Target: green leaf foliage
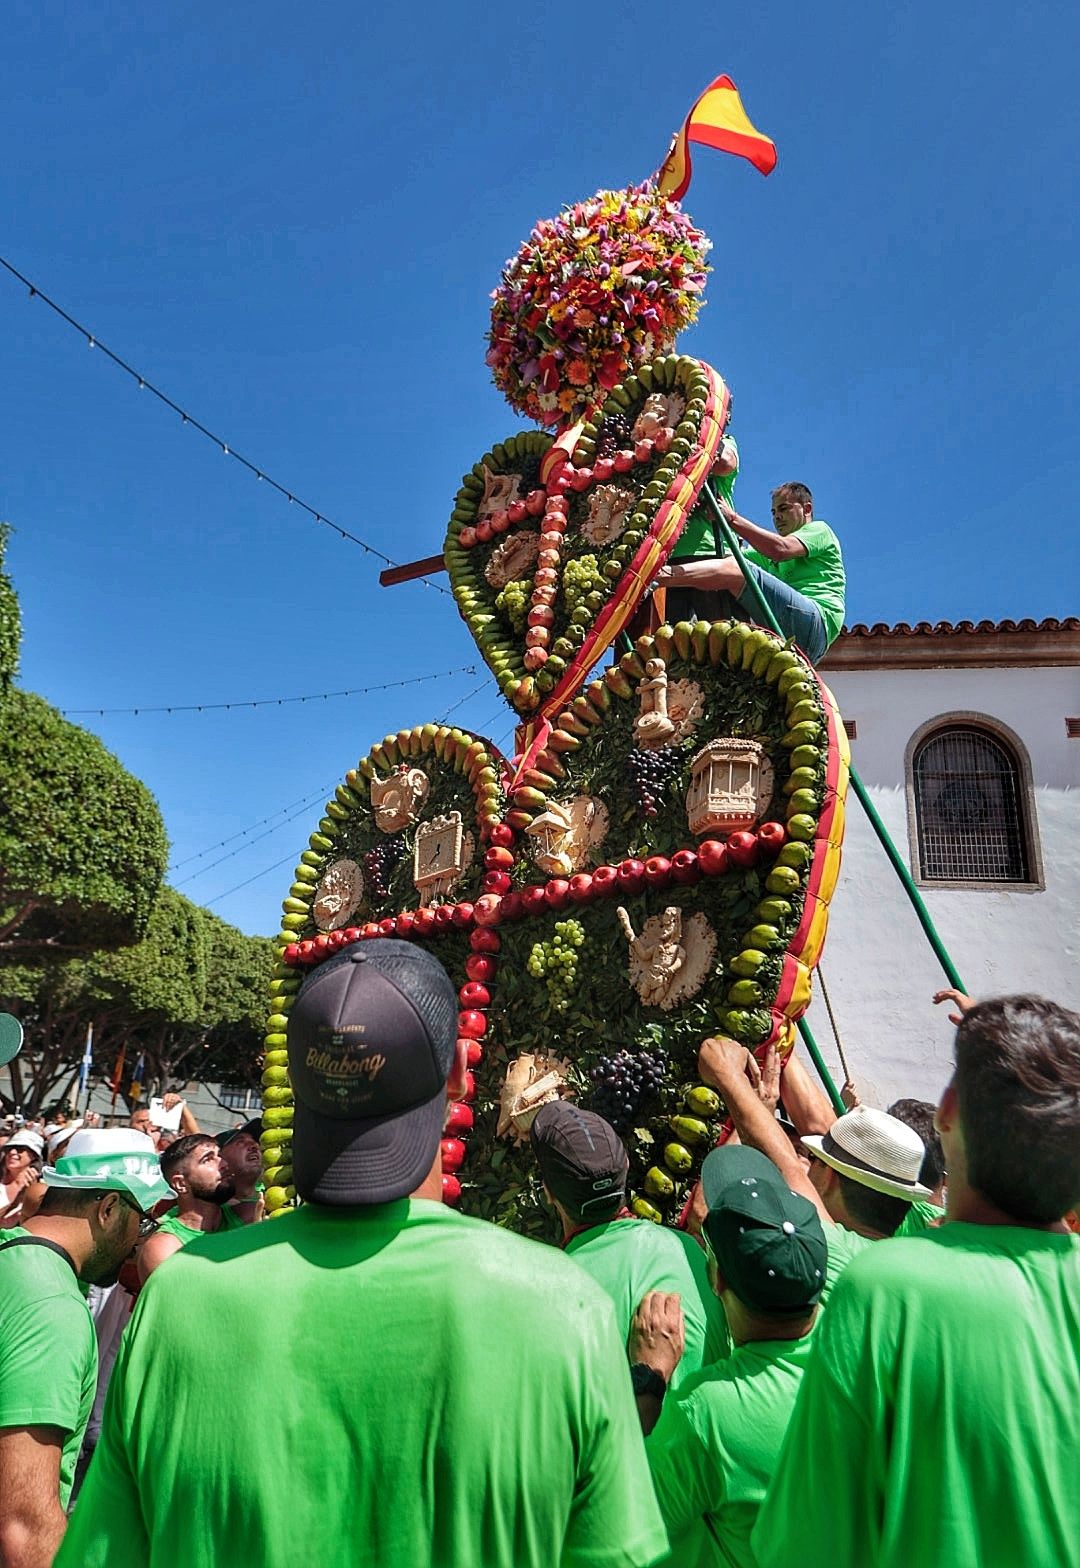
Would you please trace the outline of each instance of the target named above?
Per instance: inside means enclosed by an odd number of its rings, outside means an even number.
[[[6,524],[0,524],[0,696],[1,698],[18,672],[21,637],[21,615],[17,595],[9,577],[2,569],[10,527]]]
[[[12,688],[5,697],[0,726],[0,775],[4,780],[0,816],[0,952],[71,951],[107,948],[137,941],[146,930],[163,879],[168,847],[160,812],[148,789],[125,769],[95,736],[72,724],[38,696]]]

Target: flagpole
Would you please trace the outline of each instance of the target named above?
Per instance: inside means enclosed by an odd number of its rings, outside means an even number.
[[[89,1108],[90,1090],[89,1081],[92,1062],[93,1040],[93,1025],[92,1020],[88,1025],[83,1057],[80,1070],[76,1108],[79,1100],[83,1100],[83,1111],[84,1117]]]

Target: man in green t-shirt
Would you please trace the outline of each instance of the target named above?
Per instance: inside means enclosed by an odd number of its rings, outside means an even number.
[[[259,1140],[263,1130],[262,1118],[254,1118],[241,1126],[229,1129],[216,1135],[224,1166],[234,1180],[234,1194],[225,1207],[245,1224],[262,1221],[264,1209],[262,1174],[262,1154]]]
[[[752,1541],[764,1568],[852,1568],[947,1564],[962,1568],[1037,1568],[1076,1563],[1080,1540],[1077,1458],[1080,1442],[1080,1241],[1059,1218],[1080,1200],[1080,1016],[1041,998],[1020,995],[981,1003],[968,1012],[957,1030],[955,1074],[938,1107],[937,1120],[949,1173],[946,1224],[919,1237],[871,1248],[844,1273],[824,1314],[785,1446]]]
[[[672,1543],[671,1565],[723,1562],[738,1568],[756,1568],[749,1538],[780,1450],[809,1353],[818,1300],[825,1283],[826,1243],[821,1223],[810,1201],[789,1191],[773,1164],[759,1151],[729,1144],[708,1154],[700,1176],[708,1209],[702,1232],[714,1284],[726,1314],[734,1346],[730,1358],[691,1377],[678,1394],[670,1394],[646,1443],[655,1489]]]
[[[96,1340],[90,1314],[78,1283],[111,1285],[142,1230],[152,1224],[146,1213],[165,1191],[152,1142],[141,1134],[122,1129],[76,1131],[56,1166],[44,1172],[46,1192],[38,1212],[22,1226],[0,1231],[0,1561],[8,1568],[38,1568],[51,1562],[65,1528],[65,1515],[82,1438],[93,1403],[97,1370]]]
[[[160,1155],[161,1172],[177,1199],[176,1206],[162,1218],[156,1232],[139,1250],[137,1258],[138,1280],[140,1287],[157,1267],[189,1243],[203,1235],[236,1228],[243,1223],[242,1219],[226,1206],[235,1193],[235,1182],[216,1139],[211,1134],[191,1133],[176,1138]]]
[[[722,1310],[709,1285],[703,1251],[688,1235],[635,1217],[625,1206],[628,1159],[623,1143],[611,1125],[600,1116],[560,1100],[541,1107],[530,1128],[530,1139],[547,1194],[562,1225],[564,1250],[611,1296],[624,1344],[628,1344],[633,1316],[643,1297],[652,1290],[681,1296],[686,1347],[674,1373],[674,1387],[692,1372],[728,1353],[727,1332]],[[652,1381],[637,1367],[630,1368],[633,1385]]]
[[[845,608],[846,577],[839,540],[827,523],[813,517],[813,497],[803,483],[790,482],[773,491],[772,504],[775,533],[739,515],[728,501],[720,499],[719,507],[736,533],[752,547],[743,556],[784,635],[794,640],[814,665],[819,662],[842,628]],[[742,569],[734,558],[730,554],[717,559],[671,560],[657,578],[662,586],[691,589],[702,600],[698,612],[711,619],[723,612],[719,603],[709,603],[709,595],[726,594],[737,600],[748,614],[753,614]]]
[[[117,1359],[98,1447],[58,1562],[61,1568],[210,1568],[224,1562],[342,1564],[363,1560],[387,1568],[626,1568],[653,1563],[666,1549],[611,1301],[577,1265],[552,1250],[443,1205],[440,1142],[448,1100],[467,1091],[467,1041],[458,1038],[457,992],[435,957],[413,943],[381,938],[346,948],[308,974],[288,1016],[289,1073],[294,1092],[293,1167],[304,1206],[266,1223],[197,1239],[147,1281]]]

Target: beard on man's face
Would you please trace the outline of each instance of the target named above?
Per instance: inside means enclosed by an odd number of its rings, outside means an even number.
[[[191,1188],[192,1195],[200,1201],[223,1205],[235,1195],[235,1181],[231,1175],[225,1175],[213,1185],[208,1184],[205,1189]]]

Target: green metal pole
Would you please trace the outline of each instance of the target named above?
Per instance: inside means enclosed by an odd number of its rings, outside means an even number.
[[[912,878],[909,869],[882,821],[856,769],[850,766],[851,785],[895,871],[950,984],[962,992],[967,991],[935,927],[921,895]],[[779,634],[783,633],[753,574],[745,570],[745,563],[738,538],[720,509],[710,483],[706,481],[704,492],[724,539],[736,560],[744,567],[744,576],[756,609],[766,624]]]
[[[846,1109],[843,1100],[825,1063],[814,1036],[804,1014],[798,1021],[798,1028],[802,1039],[838,1115],[843,1115]]]

